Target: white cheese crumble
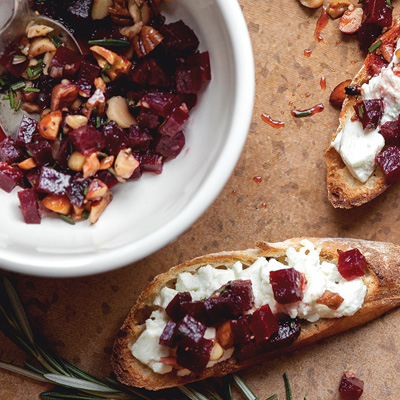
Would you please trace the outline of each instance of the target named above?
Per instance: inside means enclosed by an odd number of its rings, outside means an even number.
[[[159,338],[167,322],[168,318],[164,310],[178,292],[190,292],[193,300],[201,300],[210,297],[215,290],[232,280],[251,280],[255,301],[253,311],[268,303],[273,313],[284,312],[292,318],[298,317],[314,323],[321,318],[333,318],[353,315],[361,308],[366,294],[366,286],[361,278],[357,278],[352,281],[345,280],[339,273],[336,265],[320,260],[320,249],[314,249],[314,244],[307,240],[302,240],[300,249],[289,248],[286,253],[286,264],[282,263],[273,258],[267,260],[263,257],[258,258],[253,264],[246,268],[239,262],[225,269],[216,269],[209,265],[202,267],[194,273],[187,272],[179,274],[175,289],[163,288],[155,299],[154,304],[162,308],[158,311],[153,312],[150,319],[146,321],[146,328],[131,348],[133,356],[151,368],[158,373],[166,373],[172,371],[172,366],[161,363],[161,358],[175,355],[173,350],[158,344]],[[303,300],[295,303],[285,305],[279,304],[274,299],[272,287],[269,281],[269,272],[286,268],[293,268],[304,274],[307,282],[303,294]],[[345,300],[336,311],[316,302],[326,290],[337,293]],[[225,351],[221,359],[209,363],[208,367],[231,357],[234,348]],[[215,339],[215,328],[208,328],[204,336],[209,339]],[[182,370],[181,375],[187,374],[187,370]]]

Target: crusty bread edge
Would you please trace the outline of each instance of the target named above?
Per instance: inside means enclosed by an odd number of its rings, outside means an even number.
[[[339,127],[333,135],[330,143],[325,155],[325,161],[327,169],[327,181],[328,199],[335,208],[351,208],[355,206],[359,206],[372,200],[391,186],[386,179],[380,167],[376,166],[375,171],[367,181],[363,183],[354,178],[344,163],[339,153],[331,145],[337,135],[354,113],[353,107],[356,102],[356,96],[346,96],[339,118]],[[370,65],[374,63],[374,58],[377,54],[371,53],[366,58],[362,67],[353,80],[351,85],[361,85],[369,81],[371,77],[368,72]],[[394,20],[392,27],[379,38],[383,44],[394,44],[400,36],[400,16]]]
[[[221,376],[234,372],[255,362],[274,357],[303,347],[322,339],[365,323],[375,318],[400,304],[400,247],[390,243],[374,242],[352,239],[330,239],[310,238],[316,247],[321,248],[321,256],[323,260],[336,262],[337,258],[337,249],[345,250],[356,247],[364,254],[367,260],[367,273],[364,279],[367,286],[367,294],[362,308],[354,316],[335,319],[322,319],[316,323],[303,322],[300,337],[290,346],[272,353],[261,353],[258,357],[243,361],[239,361],[234,357],[207,369],[200,376],[193,374],[183,377],[178,377],[174,371],[168,374],[157,374],[132,356],[129,347],[138,337],[143,330],[143,312],[153,301],[158,292],[168,282],[175,279],[180,272],[193,271],[207,264],[215,265],[232,264],[238,260],[247,265],[255,261],[258,256],[271,257],[283,257],[288,247],[300,248],[301,237],[278,243],[257,242],[258,248],[241,251],[224,252],[202,256],[181,264],[158,276],[147,286],[132,309],[122,326],[114,345],[112,360],[112,366],[115,374],[119,381],[130,386],[142,387],[152,390],[157,390],[180,385],[214,376]]]

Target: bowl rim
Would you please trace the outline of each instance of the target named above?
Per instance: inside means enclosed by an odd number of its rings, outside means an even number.
[[[82,277],[111,271],[138,261],[154,253],[169,244],[189,228],[213,203],[228,181],[239,159],[247,137],[253,113],[255,90],[255,76],[253,52],[249,34],[244,17],[238,2],[228,2],[224,0],[215,0],[221,11],[221,15],[230,15],[224,21],[231,41],[240,45],[232,46],[236,69],[236,91],[241,94],[235,98],[230,125],[230,137],[229,146],[224,145],[216,162],[201,187],[180,213],[169,222],[141,240],[104,252],[99,252],[94,256],[86,257],[82,255],[79,262],[75,260],[67,265],[54,267],[38,265],[36,260],[28,264],[23,264],[0,256],[0,268],[14,272],[35,276],[57,278]]]

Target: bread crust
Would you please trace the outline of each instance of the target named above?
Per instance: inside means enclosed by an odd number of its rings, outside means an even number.
[[[185,384],[213,376],[222,376],[236,371],[256,362],[262,361],[266,357],[271,358],[306,346],[317,341],[365,323],[400,305],[400,246],[389,243],[350,239],[308,238],[316,247],[321,249],[320,259],[331,262],[337,262],[338,255],[337,250],[346,250],[357,247],[367,259],[366,274],[363,279],[367,287],[367,293],[362,308],[352,316],[330,319],[322,319],[314,323],[303,321],[300,337],[291,345],[273,352],[261,353],[256,357],[242,361],[236,358],[235,354],[228,360],[218,363],[214,367],[208,368],[200,375],[192,373],[188,376],[180,377],[173,371],[167,374],[156,374],[148,367],[133,357],[129,348],[143,331],[145,319],[149,316],[148,308],[155,309],[152,305],[154,299],[161,289],[169,283],[174,281],[180,272],[192,272],[208,264],[213,266],[224,265],[233,265],[236,261],[240,261],[245,265],[251,265],[258,257],[277,258],[285,256],[288,247],[301,248],[300,242],[306,238],[295,238],[278,243],[256,242],[257,248],[240,251],[224,252],[202,256],[183,263],[158,276],[145,288],[123,324],[115,342],[112,357],[112,366],[115,374],[119,381],[130,386],[142,387],[152,390],[157,390]]]
[[[339,153],[332,147],[332,143],[344,126],[354,113],[354,106],[357,100],[357,96],[346,96],[339,118],[339,126],[335,133],[332,135],[331,142],[325,154],[325,161],[327,169],[327,181],[328,199],[335,208],[343,208],[347,209],[367,203],[385,191],[390,185],[386,179],[381,168],[377,165],[374,172],[368,180],[364,183],[359,181],[351,175],[350,171],[344,163]],[[373,53],[369,53],[364,62],[362,67],[353,80],[351,85],[361,85],[368,82],[373,76],[380,72],[382,66],[387,65],[388,61],[384,61],[384,55],[385,48],[395,47],[400,34],[400,16],[394,20],[392,27],[379,38],[382,42],[381,46]]]

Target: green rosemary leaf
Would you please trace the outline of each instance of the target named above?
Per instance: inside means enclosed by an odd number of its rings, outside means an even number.
[[[267,398],[266,400],[272,400],[276,399],[277,395],[275,394],[273,394],[273,395]]]
[[[11,364],[3,362],[0,362],[0,368],[29,378],[39,381],[48,383],[47,379],[43,378],[43,376],[27,370],[18,366]]]
[[[231,383],[230,376],[226,376],[222,378],[224,384],[225,392],[226,395],[228,400],[233,400],[233,397]]]
[[[48,372],[39,368],[27,361],[23,361],[25,362],[23,363],[25,368],[35,373],[42,375]]]
[[[106,377],[105,380],[108,383],[113,387],[121,391],[125,391],[125,392],[134,394],[140,398],[146,400],[152,400],[151,398],[147,396],[138,389],[126,386],[120,383],[114,379]]]
[[[209,400],[208,398],[198,391],[192,387],[189,387],[189,388],[196,397],[200,400]]]
[[[79,367],[67,360],[63,359],[64,364],[66,368],[71,374],[73,376],[83,379],[102,385],[107,386],[106,384],[99,379],[87,372],[79,368]]]
[[[26,86],[25,82],[24,81],[20,81],[15,83],[10,86],[10,89],[14,91],[25,88]]]
[[[186,386],[179,386],[178,389],[187,397],[191,400],[200,400],[200,398],[194,393],[192,389]]]
[[[34,77],[32,69],[29,67],[28,67],[26,71],[28,75],[29,78],[32,79]]]
[[[210,396],[212,396],[213,399],[218,400],[223,400],[218,394],[211,390],[207,388],[205,389]]]
[[[22,100],[20,99],[16,107],[15,108],[15,109],[17,112],[20,108],[22,104]]]
[[[58,214],[58,216],[69,224],[71,225],[75,225],[75,221],[74,221],[70,218],[64,215],[60,214]]]
[[[62,43],[60,39],[59,38],[55,36],[51,36],[50,39],[52,43],[53,43],[56,48],[59,48]]]
[[[61,358],[52,350],[47,342],[42,338],[37,338],[37,348],[38,352],[41,357],[37,358],[40,363],[46,368],[48,372],[53,373],[59,373],[63,375],[70,376]]]
[[[285,386],[286,396],[286,400],[292,400],[292,396],[290,384],[289,380],[286,373],[284,373],[283,376]]]
[[[233,379],[236,384],[247,400],[258,400],[258,398],[245,383],[238,375],[234,374],[232,374]]]
[[[377,49],[382,43],[382,42],[383,41],[379,40],[376,42],[368,48],[368,52],[371,53]]]
[[[40,394],[40,398],[42,399],[49,400],[62,400],[66,399],[79,400],[104,400],[104,397],[94,396],[88,394],[70,393],[72,394],[67,393],[51,392],[44,392]]]
[[[25,87],[23,90],[26,92],[34,92],[39,93],[40,91],[40,89],[31,87]]]
[[[103,68],[101,71],[104,72],[107,70],[111,68],[111,66],[108,62]]]
[[[89,40],[88,43],[90,45],[106,46],[115,47],[128,47],[132,44],[130,42],[125,40],[111,39],[103,39],[101,40]]]
[[[58,385],[64,386],[80,390],[109,394],[115,394],[119,393],[119,392],[109,387],[95,383],[86,381],[82,379],[77,378],[68,376],[62,376],[55,374],[43,374],[44,378]]]
[[[14,96],[13,92],[10,87],[9,92],[9,96],[10,106],[13,110],[15,106]]]

